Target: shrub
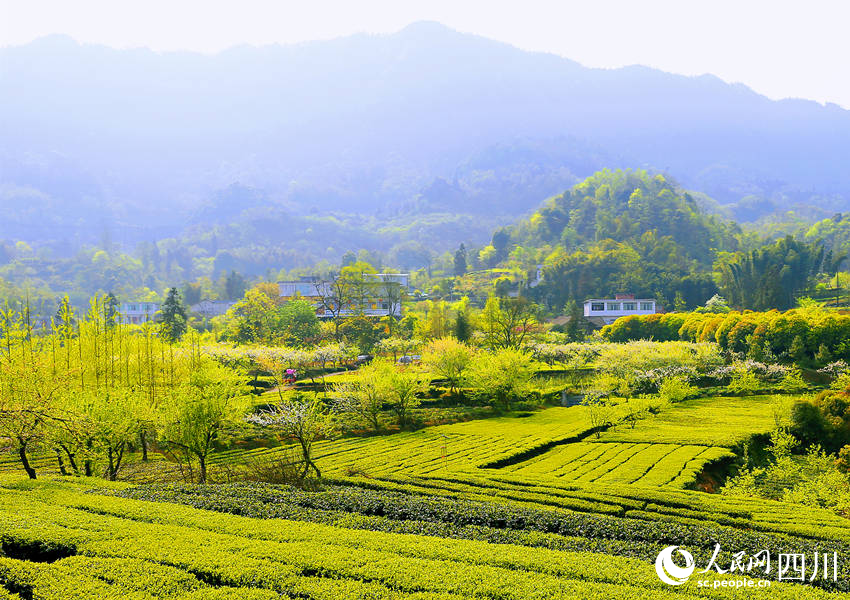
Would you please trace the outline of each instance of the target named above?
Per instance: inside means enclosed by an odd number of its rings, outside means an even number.
[[[685,379],[681,377],[671,377],[664,380],[659,387],[659,394],[665,401],[673,403],[680,402],[696,395],[698,391],[696,387],[689,385]]]

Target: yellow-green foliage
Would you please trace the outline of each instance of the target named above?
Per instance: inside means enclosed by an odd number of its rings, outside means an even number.
[[[735,456],[728,449],[704,446],[655,443],[607,443],[581,442],[559,446],[535,458],[502,470],[521,476],[554,477],[564,481],[583,483],[635,484],[639,485],[683,487],[690,483],[706,464],[720,458]]]
[[[70,484],[46,484],[23,491],[0,488],[0,537],[18,547],[52,547],[70,556],[51,563],[37,563],[6,558],[0,560],[0,579],[4,586],[28,590],[32,597],[57,599],[150,598],[188,599],[223,598],[272,598],[276,594],[325,600],[414,598],[418,600],[432,600],[474,596],[515,600],[559,598],[613,599],[698,597],[695,582],[673,593],[658,579],[651,563],[620,557],[608,557],[602,562],[598,554],[556,551],[539,548],[345,529],[314,523],[255,519],[210,512],[182,506],[84,494]],[[754,592],[746,597],[791,599],[830,598],[826,592],[802,586],[775,584],[766,592]],[[699,597],[736,598],[734,589],[700,590]]]
[[[765,396],[705,398],[687,400],[665,408],[659,413],[638,421],[634,428],[621,425],[602,434],[601,441],[672,443],[732,447],[754,434],[769,432],[775,425],[776,396]]]
[[[508,416],[426,428],[421,430],[390,435],[359,438],[348,438],[319,442],[314,445],[315,460],[325,474],[344,474],[348,472],[363,472],[372,476],[394,473],[422,474],[452,472],[475,469],[479,466],[503,460],[551,443],[569,439],[589,431],[590,424],[584,407],[577,406],[568,408],[556,407],[537,412],[529,416]],[[231,453],[226,460],[241,461],[249,457],[273,457],[281,449],[261,449],[248,453]]]
[[[784,312],[772,311],[767,312],[735,311],[724,314],[696,313],[674,313],[624,317],[602,329],[603,337],[614,342],[645,339],[659,340],[682,340],[694,342],[717,342],[722,349],[743,353],[759,361],[771,357],[786,357],[791,360],[825,362],[850,356],[850,348],[845,341],[850,338],[850,316],[826,309],[800,308]]]

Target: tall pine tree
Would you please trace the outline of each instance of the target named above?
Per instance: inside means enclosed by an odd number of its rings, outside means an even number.
[[[187,329],[187,315],[179,293],[176,287],[171,287],[159,313],[159,318],[162,334],[164,338],[172,342],[177,341],[183,336]]]

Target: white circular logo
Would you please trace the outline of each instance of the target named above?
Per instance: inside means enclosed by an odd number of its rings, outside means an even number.
[[[678,546],[669,546],[662,550],[656,559],[655,566],[658,577],[664,582],[670,585],[680,585],[686,582],[695,569],[695,565],[693,557],[690,553],[685,550],[681,550]],[[685,558],[685,567],[680,567],[673,562],[673,552],[677,550]]]

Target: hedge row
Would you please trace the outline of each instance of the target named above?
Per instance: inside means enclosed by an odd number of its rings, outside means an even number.
[[[195,507],[261,518],[283,518],[329,522],[339,526],[367,527],[377,531],[398,531],[393,522],[408,521],[407,531],[422,531],[439,537],[467,537],[527,545],[543,545],[564,550],[589,550],[653,560],[661,548],[670,545],[679,545],[690,549],[700,562],[707,563],[717,542],[722,546],[721,562],[731,563],[733,552],[746,551],[750,556],[766,548],[773,555],[793,553],[837,552],[844,557],[850,549],[849,543],[816,541],[773,534],[759,533],[706,523],[710,517],[723,518],[690,510],[648,505],[646,511],[630,511],[627,518],[553,510],[334,485],[319,492],[307,492],[291,488],[259,484],[232,484],[217,486],[145,486],[121,492],[123,497],[179,503]],[[850,583],[844,577],[840,582],[820,581],[816,583],[832,590],[850,591]],[[355,519],[350,523],[339,517],[339,513],[350,513],[378,518],[367,521]],[[553,535],[543,539],[525,536],[527,532]],[[679,517],[679,523],[659,520],[672,515]],[[729,524],[741,526],[746,524],[729,518]],[[496,535],[498,530],[518,533]]]
[[[734,588],[697,589],[693,583],[673,591],[658,578],[651,564],[639,560],[588,553],[563,552],[519,546],[345,529],[321,524],[270,519],[262,520],[198,510],[190,507],[79,493],[71,485],[41,484],[24,491],[0,488],[0,535],[1,539],[62,544],[84,558],[125,559],[164,566],[192,574],[205,587],[269,590],[290,597],[343,600],[358,598],[428,600],[475,597],[505,600],[567,598],[606,599],[739,598]],[[78,598],[134,597],[163,598],[189,598],[196,592],[181,589],[160,591],[141,576],[105,582],[110,589],[89,591],[85,569],[68,569],[64,585],[70,590],[79,585]],[[824,591],[807,586],[775,584],[767,591],[757,589],[747,597],[812,600],[833,597]],[[73,558],[65,558],[43,567],[23,562],[24,568],[5,573],[2,586],[31,585],[35,591],[42,583],[32,580],[32,568],[39,579]],[[54,597],[40,593],[32,597]]]

